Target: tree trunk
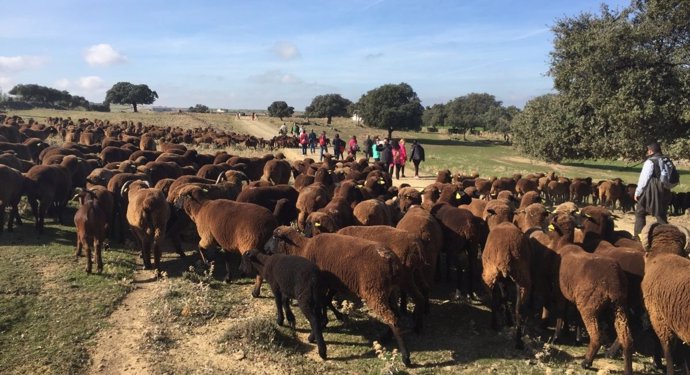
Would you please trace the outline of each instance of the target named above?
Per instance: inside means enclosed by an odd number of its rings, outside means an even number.
[[[133,110],[135,113],[138,112],[137,109],[137,103],[132,103],[133,107]]]
[[[327,118],[327,125],[331,125],[332,121],[332,115],[328,115]]]
[[[392,140],[392,134],[394,130],[393,127],[389,127],[388,130],[388,137],[389,141]]]
[[[467,141],[466,137],[467,129],[463,129],[463,140],[466,141]]]

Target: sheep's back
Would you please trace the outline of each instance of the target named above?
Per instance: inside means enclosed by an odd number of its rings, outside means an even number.
[[[227,250],[236,249],[241,252],[256,248],[262,248],[271,236],[278,223],[270,210],[255,204],[236,202],[224,199],[218,199],[206,202],[199,211],[195,220],[197,226],[206,226],[220,246]]]
[[[690,342],[690,302],[690,260],[674,254],[665,253],[654,255],[646,261],[645,275],[642,281],[642,291],[645,305],[650,314],[650,319],[660,318],[683,342]]]

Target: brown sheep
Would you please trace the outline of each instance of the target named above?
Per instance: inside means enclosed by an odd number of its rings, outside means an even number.
[[[484,245],[488,231],[486,224],[483,220],[474,216],[470,211],[452,206],[446,203],[437,203],[430,211],[440,224],[443,231],[443,243],[446,254],[452,261],[459,262],[461,257],[466,255],[467,265],[466,267],[457,266],[457,280],[456,297],[460,297],[462,293],[471,298],[474,297],[475,288],[474,287],[476,272],[480,266],[477,261],[478,248]],[[465,275],[467,277],[466,286],[464,279]]]
[[[410,207],[403,217],[396,226],[396,228],[405,230],[415,235],[421,240],[423,245],[424,257],[427,261],[422,268],[422,272],[425,278],[426,284],[430,286],[433,284],[439,256],[443,245],[443,233],[440,225],[436,219],[427,211],[420,206],[415,206]]]
[[[524,208],[521,208],[517,210],[513,220],[514,224],[520,228],[523,233],[525,233],[532,228],[542,228],[549,214],[545,207],[540,203],[534,203]]]
[[[624,187],[623,183],[621,179],[618,178],[613,180],[608,180],[601,182],[598,189],[600,202],[604,207],[610,207],[613,211],[616,207],[616,202],[619,202],[620,206],[620,200],[624,193]]]
[[[397,341],[403,363],[407,366],[411,365],[410,354],[405,343],[402,331],[393,301],[393,297],[399,291],[401,262],[394,253],[379,243],[345,235],[325,233],[312,238],[304,237],[292,228],[284,226],[275,229],[272,237],[264,249],[271,252],[303,256],[316,264],[324,272],[327,288],[333,292],[341,293],[347,296],[366,300],[368,308],[385,322],[392,331]]]
[[[393,251],[400,260],[402,265],[401,279],[402,283],[401,290],[412,297],[415,303],[414,313],[416,330],[420,331],[422,327],[422,310],[429,311],[429,297],[431,286],[427,284],[422,268],[429,261],[424,258],[423,244],[417,236],[404,230],[383,225],[367,226],[352,226],[341,229],[336,233],[379,242]],[[404,297],[400,308],[406,309]]]
[[[412,187],[406,187],[400,189],[398,193],[398,203],[400,211],[404,214],[413,205],[420,205],[422,202],[422,197],[419,191]]]
[[[190,186],[180,191],[175,206],[184,210],[196,225],[200,239],[198,245],[201,258],[206,262],[206,250],[216,244],[226,251],[225,260],[227,274],[225,281],[230,283],[231,277],[230,253],[243,253],[252,249],[261,248],[268,241],[278,224],[272,212],[265,208],[251,203],[242,203],[224,199],[209,200],[208,190],[197,186]],[[252,296],[259,297],[261,278],[257,278]]]
[[[445,170],[438,170],[437,175],[436,182],[445,184],[446,183],[451,183],[452,179],[452,173],[447,169],[443,169]]]
[[[482,255],[482,263],[483,267],[482,278],[491,293],[492,299],[491,305],[492,315],[491,323],[493,329],[498,329],[498,313],[506,298],[504,295],[507,281],[514,283],[517,289],[517,297],[514,314],[516,327],[515,338],[516,348],[521,349],[525,346],[522,340],[523,318],[532,287],[531,266],[532,262],[530,242],[518,227],[509,222],[502,222],[497,224],[490,225],[490,231]]]
[[[11,232],[13,231],[13,224],[16,217],[19,217],[18,206],[21,198],[24,185],[24,176],[18,171],[12,168],[0,164],[0,181],[2,181],[2,185],[0,185],[0,234],[3,230],[4,226],[5,207],[11,207],[11,214],[8,221],[7,229]]]
[[[260,179],[264,180],[269,181],[276,185],[283,184],[288,184],[291,174],[291,167],[289,162],[285,160],[278,159],[274,159],[266,162],[263,169],[263,173]]]
[[[32,209],[35,219],[36,230],[41,234],[44,230],[44,220],[49,206],[54,205],[55,209],[56,220],[63,224],[62,212],[68,201],[71,197],[72,189],[72,180],[69,172],[65,167],[58,165],[38,165],[33,167],[26,173],[25,180],[25,192]]]
[[[325,185],[320,183],[314,183],[303,188],[300,192],[296,203],[296,207],[298,212],[298,218],[297,222],[299,230],[304,230],[307,222],[307,217],[312,213],[327,205],[330,200],[330,195]]]
[[[385,203],[377,199],[369,199],[358,203],[353,209],[354,225],[370,226],[374,225],[381,226],[389,226],[393,225],[389,210]]]
[[[519,207],[520,209],[525,208],[530,205],[536,203],[542,203],[542,200],[539,192],[537,191],[531,191],[524,194],[521,199]]]
[[[660,341],[666,362],[667,375],[674,375],[673,347],[672,347],[674,337],[685,344],[690,342],[690,313],[687,300],[690,295],[690,260],[683,255],[683,250],[686,246],[685,235],[672,225],[659,225],[651,228],[652,238],[649,242],[649,251],[645,258],[645,274],[641,284],[644,302],[648,312],[651,324]],[[683,358],[686,371],[690,365],[687,358]]]
[[[490,231],[495,225],[505,222],[512,222],[514,213],[514,209],[508,204],[501,200],[492,200],[487,203],[484,210],[482,214],[482,218],[487,224]]]
[[[102,247],[105,241],[108,229],[108,223],[106,213],[101,207],[95,193],[88,190],[83,190],[74,197],[79,200],[80,206],[74,215],[74,221],[77,231],[77,244],[75,253],[75,257],[79,257],[84,247],[87,259],[86,268],[86,273],[92,273],[92,251],[93,250],[98,273],[103,272]]]
[[[259,187],[243,189],[236,198],[237,202],[253,203],[264,207],[273,212],[275,210],[277,202],[282,199],[287,199],[287,204],[284,203],[283,210],[284,215],[289,212],[293,214],[282,217],[286,221],[279,223],[282,225],[289,225],[293,220],[297,219],[296,203],[298,199],[299,193],[293,187],[286,185],[276,185],[278,186]]]
[[[170,206],[167,204],[165,196],[161,190],[150,187],[149,181],[129,181],[122,186],[121,195],[127,197],[128,203],[126,214],[127,220],[134,235],[137,240],[142,253],[144,269],[151,269],[151,252],[153,249],[154,263],[154,268],[158,274],[160,271],[160,261],[162,252],[160,247],[160,243],[166,231],[166,227],[170,216]]]
[[[575,225],[573,215],[559,212],[551,223],[552,227],[557,234],[555,244],[549,247],[557,254],[554,265],[557,276],[558,288],[555,295],[555,309],[558,320],[553,340],[559,338],[562,327],[566,301],[573,303],[579,312],[590,338],[589,348],[581,365],[585,368],[590,367],[594,357],[600,347],[600,332],[598,320],[608,306],[613,313],[614,327],[623,350],[626,375],[632,375],[632,343],[627,311],[628,286],[626,276],[618,263],[612,259],[585,252],[581,247],[572,244]]]
[[[352,205],[349,200],[341,196],[336,196],[325,206],[317,211],[310,213],[306,220],[304,232],[309,237],[322,233],[334,233],[339,229],[353,224],[354,218],[353,219]]]
[[[485,209],[488,202],[487,200],[473,198],[469,204],[462,205],[458,208],[468,209],[475,217],[482,218]]]

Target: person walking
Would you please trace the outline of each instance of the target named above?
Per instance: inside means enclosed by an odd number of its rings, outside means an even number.
[[[413,164],[415,169],[414,178],[419,178],[419,164],[425,160],[424,149],[418,142],[417,139],[413,141],[412,149],[410,155],[410,160]]]
[[[397,180],[399,180],[400,174],[401,159],[400,146],[398,142],[393,142],[392,151],[392,158],[390,165],[389,173],[392,177],[394,170],[395,172],[395,176]]]
[[[355,135],[354,134],[348,142],[348,154],[351,155],[356,161],[356,154],[358,150],[359,152],[359,146]]]
[[[364,153],[364,157],[368,163],[369,159],[372,155],[374,143],[374,142],[368,134],[367,137],[364,142],[364,147],[363,151]]]
[[[302,154],[305,155],[307,154],[308,138],[308,136],[304,130],[301,131],[299,138],[299,142],[302,148]]]
[[[407,160],[407,151],[405,145],[405,141],[402,137],[399,142],[400,152],[400,171],[403,178],[405,178],[405,164]]]
[[[315,150],[317,139],[316,133],[315,133],[313,129],[312,130],[308,135],[308,139],[311,155],[315,154]]]
[[[326,133],[324,130],[318,140],[320,147],[320,161],[322,161],[324,156],[324,153],[328,153],[328,145],[331,141],[326,137]]]
[[[668,205],[671,197],[670,190],[664,187],[660,180],[661,174],[661,165],[660,161],[664,157],[659,144],[655,142],[647,146],[646,154],[647,158],[644,163],[642,168],[634,195],[634,200],[638,203],[635,212],[634,236],[638,236],[646,224],[646,215],[650,214],[656,217],[657,222],[663,224],[667,224],[667,217]]]
[[[345,152],[345,143],[340,137],[338,133],[334,136],[333,144],[334,152],[334,160],[343,159],[343,154],[344,150]]]
[[[383,148],[383,143],[378,139],[378,135],[374,138],[374,142],[372,148],[372,156],[374,160],[374,162],[376,162],[380,161],[380,153]]]

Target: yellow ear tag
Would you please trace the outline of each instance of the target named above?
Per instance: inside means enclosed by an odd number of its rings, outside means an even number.
[[[593,217],[589,214],[585,214],[585,217],[589,218]]]
[[[358,184],[357,186],[356,184],[356,187],[361,189],[362,187],[363,189],[363,185],[362,184]]]
[[[462,195],[458,192],[456,194],[456,199],[461,199]]]
[[[555,229],[554,225],[553,224],[549,224],[548,228],[550,232],[551,231],[554,231]]]
[[[208,193],[208,189],[204,189],[206,188],[202,189],[202,192],[207,193]]]
[[[314,225],[315,227],[319,227],[322,225],[318,222],[315,222]]]
[[[378,183],[379,184],[383,185],[384,183],[385,185],[385,181],[383,180],[379,180]]]

